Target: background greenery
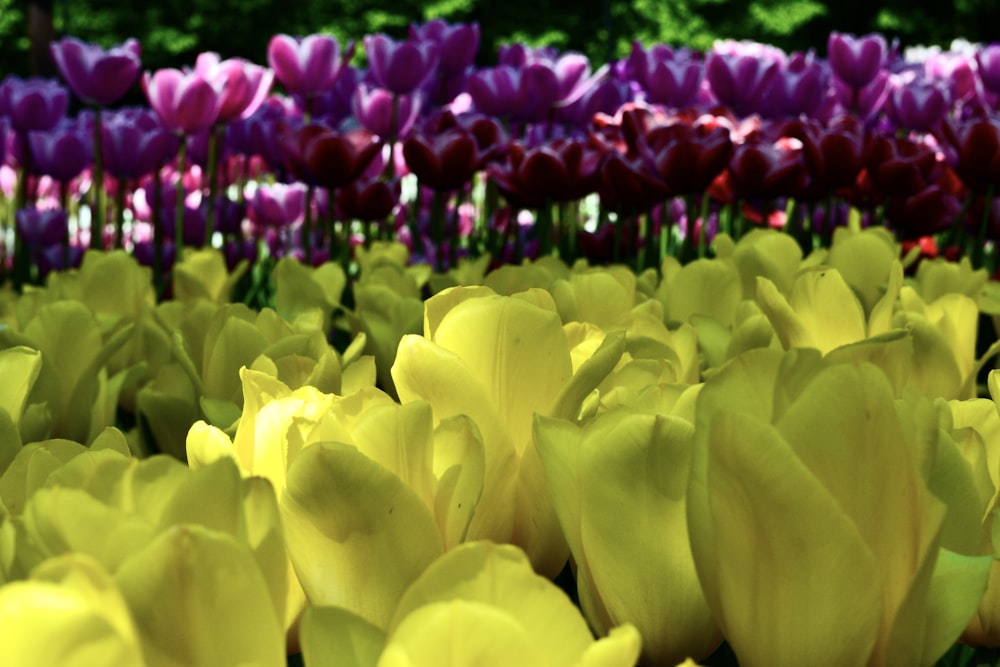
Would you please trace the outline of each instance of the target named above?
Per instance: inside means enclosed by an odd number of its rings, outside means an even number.
[[[585,52],[595,65],[625,55],[634,39],[647,44],[658,42],[708,49],[716,38],[752,39],[777,45],[789,51],[812,49],[825,56],[826,37],[833,30],[859,34],[877,30],[900,40],[904,46],[923,44],[946,45],[957,36],[976,42],[999,39],[994,27],[1000,24],[1000,4],[992,0],[825,0],[505,0],[391,0],[162,0],[156,3],[127,3],[116,0],[53,0],[56,32],[109,46],[131,36],[141,40],[145,69],[192,64],[197,53],[212,49],[224,57],[241,56],[265,64],[268,38],[278,32],[298,35],[330,31],[344,41],[380,31],[401,38],[411,23],[441,17],[452,22],[479,21],[483,37],[479,65],[494,64],[498,45],[514,40]],[[26,17],[26,0],[0,0],[0,74],[29,75]]]

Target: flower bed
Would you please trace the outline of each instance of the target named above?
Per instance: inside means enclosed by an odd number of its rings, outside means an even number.
[[[367,72],[345,65],[351,52],[325,36],[273,38],[268,69],[206,53],[193,70],[149,72],[143,80],[152,110],[104,111],[139,73],[137,45],[106,52],[67,39],[55,51],[74,94],[98,110],[40,134],[32,123],[64,115],[67,93],[56,83],[8,79],[0,88],[0,112],[12,130],[16,188],[9,192],[7,284],[0,300],[0,661],[4,664],[505,664],[586,665],[679,664],[965,664],[997,644],[993,518],[1000,493],[1000,378],[991,371],[1000,301],[994,270],[994,48],[903,66],[878,37],[831,36],[829,61],[748,44],[723,44],[706,56],[658,45],[594,73],[581,57],[512,46],[494,69],[472,67],[476,28],[435,23],[415,27],[409,41],[366,36]],[[935,83],[933,63],[951,63],[949,92]],[[265,99],[273,75],[289,94]]]

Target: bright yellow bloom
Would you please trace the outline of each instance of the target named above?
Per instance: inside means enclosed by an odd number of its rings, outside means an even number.
[[[631,667],[639,656],[640,638],[634,627],[625,625],[612,629],[609,636],[595,642],[578,610],[558,587],[534,573],[525,555],[517,547],[475,541],[461,546],[435,560],[408,589],[396,608],[386,632],[340,609],[313,607],[307,610],[301,627],[306,664],[341,664],[347,667],[461,667],[467,665],[545,667]]]
[[[951,508],[934,495],[925,476],[927,433],[938,434],[937,419],[917,421],[907,417],[918,409],[907,403],[897,404],[893,387],[881,370],[869,364],[827,364],[813,351],[777,352],[761,350],[743,354],[707,381],[699,397],[687,510],[692,548],[705,595],[741,665],[931,665],[956,641],[983,595],[991,558],[961,555],[943,547],[943,525]]]

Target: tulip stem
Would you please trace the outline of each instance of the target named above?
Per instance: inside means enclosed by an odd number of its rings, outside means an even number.
[[[183,236],[184,230],[184,196],[185,192],[183,183],[184,173],[186,166],[186,137],[182,137],[180,142],[177,160],[177,178],[175,188],[176,195],[175,200],[174,223],[175,221],[174,232],[175,258],[174,265],[182,261],[184,240]]]
[[[204,246],[211,246],[215,228],[216,208],[216,199],[218,192],[218,180],[220,143],[224,126],[220,123],[212,126],[209,130],[207,164],[207,173],[209,181],[209,202],[206,219]]]
[[[118,185],[115,198],[116,212],[115,248],[124,248],[124,233],[123,229],[124,225],[125,196],[127,183],[127,179],[120,179]]]
[[[102,158],[103,132],[102,110],[98,107],[95,111],[94,136],[93,186],[94,190],[92,199],[93,205],[91,223],[91,231],[90,248],[95,249],[103,249],[103,232],[106,219],[104,183]]]
[[[163,194],[162,189],[162,167],[158,167],[153,180],[153,202],[152,206],[153,240],[154,249],[152,261],[155,287],[158,300],[164,295],[165,287],[165,282],[163,278],[164,250],[164,231],[162,205]]]
[[[315,187],[312,183],[308,183],[305,198],[304,216],[301,234],[303,254],[305,265],[312,266],[312,244],[311,240],[313,224],[312,207],[312,202],[314,198]]]
[[[987,233],[991,221],[991,217],[994,195],[994,186],[991,182],[987,187],[986,193],[984,197],[983,207],[976,244],[972,247],[972,263],[974,268],[983,268]]]
[[[60,240],[62,251],[62,267],[65,269],[69,267],[70,261],[70,251],[69,220],[67,219],[66,227]],[[69,191],[69,181],[60,181],[60,200],[62,209],[68,213],[70,196]]]
[[[435,271],[440,272],[444,271],[444,263],[443,259],[444,251],[444,227],[446,196],[445,192],[438,190],[434,190],[432,199],[431,218],[431,236],[435,250],[435,261],[434,263]]]
[[[552,203],[547,199],[538,209],[536,214],[535,227],[539,242],[539,257],[551,255],[553,246],[552,240],[553,232]]]

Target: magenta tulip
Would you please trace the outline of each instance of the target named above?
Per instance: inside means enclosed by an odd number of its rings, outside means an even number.
[[[300,183],[290,184],[275,183],[260,185],[249,200],[247,210],[250,220],[259,227],[266,228],[275,228],[286,227],[301,222],[304,217],[306,201],[306,187]]]
[[[442,19],[435,19],[420,25],[410,25],[410,39],[436,43],[439,51],[439,70],[445,77],[463,72],[473,65],[480,43],[480,28],[477,22],[449,24]]]
[[[421,106],[421,98],[417,96],[403,95],[395,95],[390,90],[382,88],[370,88],[362,83],[357,89],[352,100],[352,107],[356,118],[363,127],[386,140],[402,137],[410,131],[419,113]]]
[[[308,97],[320,94],[330,89],[353,52],[353,44],[349,46],[342,60],[339,43],[333,35],[313,34],[300,39],[284,34],[278,34],[271,38],[267,52],[267,58],[276,78],[290,94]]]
[[[220,107],[217,122],[227,123],[238,118],[246,118],[255,112],[263,102],[270,90],[274,77],[273,71],[241,58],[232,58],[221,61],[219,54],[212,52],[203,52],[196,59],[195,72],[220,89]]]
[[[218,118],[222,102],[222,94],[221,85],[212,83],[200,73],[169,68],[164,68],[152,74],[147,72],[143,79],[143,86],[148,102],[167,128],[179,134],[191,134],[211,127]]]
[[[88,105],[105,106],[120,100],[136,81],[141,67],[139,42],[132,38],[120,45],[105,49],[95,44],[89,44],[72,37],[66,37],[50,45],[51,54],[62,76],[74,93]]]
[[[885,39],[882,35],[875,33],[859,37],[850,34],[834,32],[829,36],[827,47],[828,52],[827,57],[834,74],[842,82],[854,90],[860,90],[872,82],[880,71],[886,67],[888,56],[888,49]]]

